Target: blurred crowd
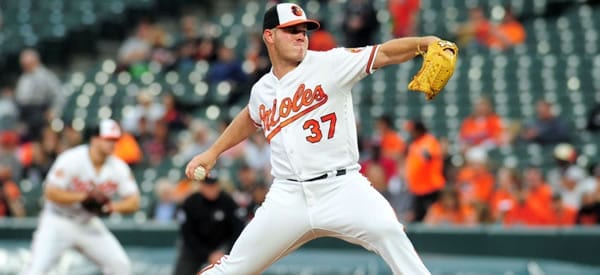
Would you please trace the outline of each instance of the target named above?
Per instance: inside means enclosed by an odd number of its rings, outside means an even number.
[[[361,171],[390,202],[403,222],[422,222],[433,225],[447,224],[469,226],[479,224],[495,224],[534,226],[588,224],[600,223],[600,164],[583,167],[577,165],[578,148],[573,147],[573,124],[554,112],[553,102],[543,101],[536,102],[536,115],[532,121],[521,121],[516,128],[494,112],[492,101],[482,98],[473,105],[472,113],[463,120],[457,137],[434,136],[423,121],[416,119],[397,126],[392,113],[375,119],[376,131],[360,138]],[[80,130],[69,123],[57,123],[67,99],[61,89],[59,78],[46,68],[35,49],[22,50],[20,58],[22,74],[15,86],[4,86],[0,92],[0,216],[25,216],[21,191],[24,181],[31,186],[40,186],[56,156],[66,149],[84,142]],[[232,46],[220,40],[213,24],[199,21],[197,17],[189,15],[180,18],[178,32],[168,32],[150,19],[142,19],[123,42],[115,57],[118,62],[117,71],[129,71],[134,78],[149,70],[149,63],[159,64],[166,71],[184,71],[193,69],[197,62],[206,62],[210,65],[206,80],[210,83],[230,82],[237,89],[227,104],[231,105],[243,99],[250,85],[271,68],[259,33],[249,33],[242,55]],[[169,91],[157,96],[142,88],[136,95],[137,104],[124,114],[120,122],[125,134],[117,145],[116,154],[127,162],[134,170],[158,167],[167,160],[178,158],[186,162],[195,155],[207,149],[228,124],[228,118],[214,123],[198,118]],[[260,132],[225,153],[219,161],[216,171],[221,189],[232,197],[239,207],[238,215],[248,221],[263,200],[271,182],[269,146]],[[330,22],[322,19],[322,29],[311,34],[310,49],[327,50],[337,46],[358,47],[378,42],[380,22],[371,0],[351,0],[347,2],[341,27],[343,38],[338,41],[328,28]],[[472,8],[465,23],[456,28],[456,38],[461,47],[474,48],[485,47],[502,50],[525,42],[526,36],[523,27],[508,7],[504,9],[503,19],[498,22],[487,19],[483,8]],[[147,208],[149,217],[159,222],[170,222],[176,218],[177,206],[202,186],[185,179],[159,178],[154,185],[155,197]],[[543,169],[533,164],[522,167],[497,166],[491,161],[489,152],[507,145],[535,143],[552,152],[556,162],[552,169]],[[418,35],[420,0],[388,0],[393,37]],[[600,131],[600,104],[589,115],[587,131]],[[452,156],[448,148],[455,144],[461,149]],[[465,160],[458,164],[451,160],[456,157]]]

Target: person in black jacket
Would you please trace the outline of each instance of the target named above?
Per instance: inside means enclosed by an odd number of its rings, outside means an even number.
[[[221,258],[231,247],[243,229],[244,223],[237,215],[238,207],[230,195],[222,191],[217,178],[207,177],[204,181],[200,182],[198,191],[190,194],[182,203],[177,215],[180,225],[180,239],[178,243],[178,255],[175,268],[174,275],[186,275],[196,274],[205,263],[212,264],[218,262]]]

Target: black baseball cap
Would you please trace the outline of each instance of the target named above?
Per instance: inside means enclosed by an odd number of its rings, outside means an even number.
[[[213,176],[210,176],[210,175],[206,177],[203,182],[206,184],[213,184],[218,183],[218,178]]]
[[[307,18],[305,13],[301,7],[295,4],[291,3],[282,3],[271,7],[265,12],[263,22],[263,30],[277,28],[284,28],[301,24],[306,23],[308,30],[313,30],[317,29],[321,26],[318,21]]]

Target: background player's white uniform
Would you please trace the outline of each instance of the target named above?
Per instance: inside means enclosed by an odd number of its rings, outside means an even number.
[[[351,91],[352,86],[371,72],[377,45],[358,49],[337,48],[326,52],[308,51],[300,65],[279,79],[271,72],[262,77],[253,87],[249,104],[250,116],[257,126],[262,128],[271,146],[272,173],[275,179],[263,205],[238,239],[229,256],[224,258],[221,263],[207,270],[204,274],[251,274],[258,273],[280,258],[312,239],[325,236],[337,237],[362,246],[382,256],[396,274],[429,274],[409,241],[388,202],[372,187],[365,177],[359,174],[357,138]]]
[[[124,250],[118,241],[99,218],[82,209],[79,203],[71,205],[62,205],[46,200],[39,221],[38,227],[34,234],[31,255],[31,261],[22,274],[40,275],[44,274],[56,264],[63,252],[70,248],[76,249],[98,264],[104,274],[131,274],[131,268],[129,260]],[[49,184],[66,190],[86,192],[93,187],[97,188],[110,197],[117,195],[123,197],[139,193],[137,185],[127,164],[113,155],[108,157],[99,172],[95,171],[90,156],[88,145],[81,145],[64,152],[58,157],[49,172],[44,184]]]

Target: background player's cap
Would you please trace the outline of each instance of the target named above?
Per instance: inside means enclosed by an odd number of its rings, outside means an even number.
[[[263,22],[263,30],[267,29],[278,28],[284,28],[297,25],[299,24],[306,23],[308,30],[313,30],[317,29],[321,26],[318,21],[307,18],[305,13],[301,7],[295,4],[289,3],[281,3],[283,4],[278,4],[270,8],[265,12]]]
[[[98,126],[98,131],[97,136],[104,139],[119,139],[121,136],[121,130],[117,122],[111,119],[103,119]]]

